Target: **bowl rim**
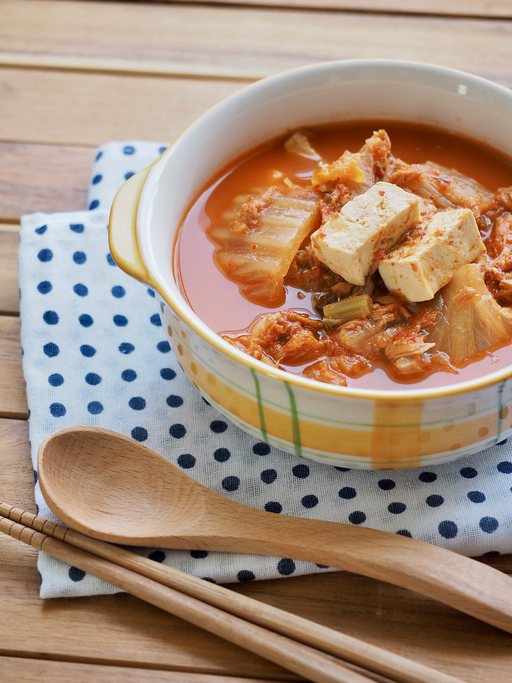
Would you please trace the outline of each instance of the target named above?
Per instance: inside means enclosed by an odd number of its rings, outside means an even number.
[[[165,164],[169,162],[175,152],[193,133],[196,126],[204,123],[237,100],[242,100],[261,89],[266,89],[281,82],[317,72],[325,73],[331,70],[338,72],[366,69],[406,68],[410,74],[428,74],[432,77],[437,74],[481,86],[496,93],[512,102],[512,91],[490,80],[459,70],[434,64],[404,60],[380,59],[354,59],[321,62],[289,70],[263,78],[245,87],[209,108],[184,129],[174,141],[152,165],[143,185],[137,209],[137,238],[142,259],[149,275],[150,284],[182,320],[209,345],[225,356],[249,369],[281,382],[287,382],[290,386],[333,396],[378,401],[383,399],[399,402],[416,400],[430,400],[455,396],[501,384],[499,391],[501,395],[507,380],[512,377],[512,365],[474,379],[445,386],[413,389],[380,389],[345,387],[321,382],[265,364],[244,353],[223,339],[202,321],[179,292],[179,299],[166,285],[153,275],[155,263],[148,232],[140,231],[138,227],[149,224],[147,217],[151,201]]]

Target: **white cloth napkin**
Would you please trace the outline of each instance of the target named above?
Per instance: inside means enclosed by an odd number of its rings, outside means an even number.
[[[363,525],[417,538],[470,556],[512,552],[512,444],[505,441],[481,453],[443,465],[397,472],[361,471],[319,464],[274,449],[239,430],[202,399],[178,366],[163,332],[152,291],[127,276],[114,264],[108,250],[107,233],[108,214],[114,194],[124,180],[153,161],[166,145],[136,141],[108,143],[99,148],[91,178],[87,211],[50,214],[37,213],[23,216],[19,256],[23,360],[30,413],[31,452],[35,471],[38,447],[47,435],[66,425],[89,424],[113,429],[144,443],[208,487],[234,500],[269,512]],[[329,570],[322,566],[283,558],[160,549],[136,549],[140,554],[215,582],[231,582],[282,577]],[[115,593],[118,589],[40,552],[41,598]],[[41,494],[36,477],[35,496],[40,515],[55,520]]]

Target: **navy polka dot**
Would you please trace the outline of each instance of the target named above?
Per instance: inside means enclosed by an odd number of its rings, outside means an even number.
[[[348,518],[351,523],[357,525],[364,523],[366,520],[366,515],[364,512],[360,511],[355,511],[350,514]]]
[[[51,342],[44,345],[43,350],[46,356],[50,357],[54,357],[58,355],[60,350],[58,346],[54,343]]]
[[[442,496],[438,495],[431,495],[426,498],[426,502],[428,506],[433,507],[438,507],[444,503],[444,499]]]
[[[171,380],[175,378],[176,376],[176,372],[170,368],[162,368],[160,371],[160,375],[163,379],[167,380]]]
[[[83,356],[88,357],[93,357],[96,353],[96,349],[89,345],[85,344],[81,346],[80,345],[80,350]]]
[[[137,396],[138,397],[133,397],[129,400],[128,405],[134,410],[141,410],[145,409],[146,405],[146,401],[143,397]]]
[[[403,503],[397,502],[395,502],[390,504],[387,508],[390,513],[395,514],[399,514],[403,513],[406,509],[406,505]]]
[[[85,229],[85,226],[82,224],[70,224],[69,226],[72,231],[76,233],[83,233]]]
[[[88,314],[83,314],[79,316],[79,320],[80,324],[84,327],[90,327],[93,323],[94,322],[92,317]]]
[[[79,283],[75,285],[74,285],[73,289],[75,293],[79,296],[84,297],[88,295],[88,288],[83,284]]]
[[[35,229],[35,234],[36,232],[39,236],[40,235],[44,234],[47,230],[47,225],[43,225]]]
[[[462,477],[470,479],[476,477],[478,474],[477,470],[471,467],[465,467],[460,470],[460,473]]]
[[[152,297],[153,299],[156,296],[154,290],[153,290],[150,288],[148,288],[147,291],[148,295]]]
[[[135,149],[134,147],[130,145],[126,145],[123,149],[123,153],[126,155],[132,155],[135,153]]]
[[[340,489],[338,493],[339,497],[343,499],[353,499],[357,494],[355,489],[351,487],[345,487],[341,489]]]
[[[216,584],[216,582],[213,578],[207,577],[202,577],[201,576],[202,580],[215,584]]]
[[[480,528],[486,533],[490,534],[495,532],[499,526],[498,520],[492,517],[483,517],[479,523]]]
[[[222,480],[221,484],[224,490],[229,491],[235,491],[239,488],[240,484],[240,479],[235,476],[228,476]]]
[[[207,551],[193,550],[191,552],[190,550],[190,555],[195,559],[203,559],[207,557],[208,556],[208,552]]]
[[[99,374],[93,373],[91,372],[86,375],[85,378],[86,383],[93,386],[97,385],[102,382],[102,378]]]
[[[127,355],[131,353],[135,350],[135,346],[133,344],[126,342],[124,342],[119,345],[118,349],[122,354]]]
[[[470,501],[474,503],[483,503],[486,499],[485,495],[482,492],[478,491],[472,491],[468,492],[467,496]]]
[[[183,403],[183,398],[177,395],[171,395],[167,397],[166,402],[168,406],[173,407],[180,407]]]
[[[218,448],[214,453],[214,459],[218,462],[226,462],[231,456],[231,455],[230,451],[226,448]]]
[[[178,465],[184,469],[189,469],[195,467],[196,459],[192,454],[186,453],[180,455],[177,460]]]
[[[350,471],[350,468],[341,467],[337,466],[334,467],[336,468],[333,468],[337,470],[337,471],[344,472]]]
[[[296,568],[295,562],[291,559],[283,558],[278,562],[277,566],[277,570],[281,575],[286,576],[292,575]]]
[[[99,200],[95,199],[96,200],[92,200],[89,205],[89,210],[93,210],[97,208],[100,204]]]
[[[50,249],[46,248],[41,250],[40,250],[38,254],[38,259],[42,262],[47,262],[51,261],[53,257],[53,253]]]
[[[127,172],[126,172],[124,176],[125,180],[127,180],[132,177],[135,173],[131,171]]]
[[[162,341],[157,344],[157,345],[156,349],[162,353],[168,353],[171,349],[169,343],[166,341]]]
[[[114,315],[113,317],[113,321],[116,326],[120,327],[124,327],[128,324],[128,320],[125,316],[121,315]]]
[[[58,314],[54,311],[48,310],[43,315],[43,321],[49,325],[54,325],[58,324],[59,320],[59,318]]]
[[[184,437],[186,433],[186,429],[184,425],[182,424],[176,423],[169,428],[169,431],[170,435],[176,438],[180,438]]]
[[[301,500],[301,504],[306,508],[309,509],[314,507],[318,504],[319,500],[318,500],[317,496],[311,494],[311,495],[304,496]]]
[[[87,259],[85,252],[81,251],[75,251],[73,255],[73,260],[77,265],[81,265],[85,263]]]
[[[159,154],[163,154],[166,151],[167,147],[163,146],[162,145],[159,149]]]
[[[52,403],[50,406],[50,411],[53,417],[61,417],[65,415],[66,413],[66,409],[64,405],[60,403]]]
[[[125,296],[126,292],[124,288],[124,287],[117,285],[113,287],[112,286],[111,293],[115,298],[121,298]]]
[[[48,378],[48,381],[50,385],[55,387],[60,386],[64,383],[64,379],[62,375],[58,373],[53,373],[55,374],[51,374]]]
[[[125,381],[130,382],[134,381],[137,377],[137,375],[135,371],[131,369],[125,369],[121,374],[121,378]]]
[[[243,582],[247,582],[255,580],[255,576],[253,572],[248,570],[242,570],[238,572],[237,577],[238,581]]]
[[[308,477],[310,473],[310,469],[307,465],[301,464],[297,465],[292,468],[292,472],[295,477],[303,479]]]
[[[378,481],[378,484],[379,488],[386,491],[394,489],[396,485],[395,481],[394,481],[390,479],[383,479]]]
[[[162,323],[160,317],[158,313],[151,315],[150,320],[151,324],[156,325],[154,326],[161,327],[162,325]]]
[[[68,575],[70,579],[74,582],[79,582],[83,580],[85,578],[86,574],[84,571],[75,567],[71,566],[68,571]]]
[[[148,437],[148,433],[146,429],[142,427],[136,427],[132,429],[131,433],[131,437],[135,440],[139,442],[141,442],[145,441]]]
[[[95,415],[99,414],[104,411],[102,410],[104,409],[102,404],[98,401],[92,401],[87,405],[87,409],[90,414]]]
[[[275,513],[276,514],[280,514],[282,511],[282,506],[279,502],[273,501],[265,504],[264,509],[267,512]]]
[[[458,533],[458,529],[457,525],[452,521],[446,520],[441,522],[438,526],[438,530],[441,536],[447,539],[451,539],[456,537]]]
[[[507,443],[508,439],[505,439],[497,443],[498,446],[503,446]]]
[[[497,466],[498,471],[501,473],[508,474],[512,473],[512,462],[508,461],[501,461]]]
[[[160,550],[158,550],[151,552],[148,556],[148,558],[156,562],[161,563],[165,560],[166,556],[164,552]]]
[[[274,469],[268,469],[261,472],[260,477],[263,482],[267,484],[271,484],[272,483],[276,480],[277,476],[277,471]]]
[[[53,290],[52,284],[48,281],[41,281],[37,286],[37,290],[42,294],[46,294]]]
[[[113,258],[109,252],[106,257],[107,261],[107,263],[111,266],[116,266],[116,264]]]
[[[97,155],[96,154],[96,159],[94,160],[99,161],[103,155],[103,151],[99,151]]]
[[[257,455],[264,456],[269,454],[271,449],[269,445],[263,442],[259,442],[253,446],[253,452]]]
[[[215,420],[210,423],[210,429],[215,433],[222,433],[226,431],[228,427],[227,423],[225,421],[219,420]]]
[[[412,534],[407,530],[400,530],[395,533],[398,535],[399,535],[407,537],[412,538]]]
[[[100,174],[98,174],[94,176],[92,180],[92,184],[95,185],[102,181],[103,176]]]
[[[427,483],[431,483],[437,480],[437,474],[427,471],[425,472],[421,472],[418,477],[418,479],[422,482]]]

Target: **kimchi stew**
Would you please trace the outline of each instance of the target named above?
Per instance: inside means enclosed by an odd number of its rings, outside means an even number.
[[[431,386],[463,381],[512,363],[509,345],[512,338],[512,164],[492,150],[434,128],[393,123],[380,126],[355,122],[295,131],[242,157],[208,186],[195,201],[181,227],[175,250],[175,270],[183,293],[196,313],[229,343],[263,363],[319,381],[344,386],[379,388],[420,384]]]

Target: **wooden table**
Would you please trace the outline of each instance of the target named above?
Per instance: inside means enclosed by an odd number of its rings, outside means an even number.
[[[512,88],[512,3],[505,0],[237,0],[215,3],[101,2],[70,0],[0,0],[0,499],[34,511],[32,470],[29,456],[27,408],[19,339],[17,252],[20,215],[38,210],[46,212],[85,209],[87,187],[96,145],[112,139],[171,140],[208,107],[260,77],[294,67],[331,59],[381,57],[429,62],[464,69]],[[35,551],[5,536],[0,536],[0,681],[209,681],[297,680],[296,676],[127,595],[40,601]],[[512,637],[418,595],[365,578],[342,572],[234,586],[236,590],[476,683],[512,681]],[[496,567],[512,573],[511,555],[493,560]]]

